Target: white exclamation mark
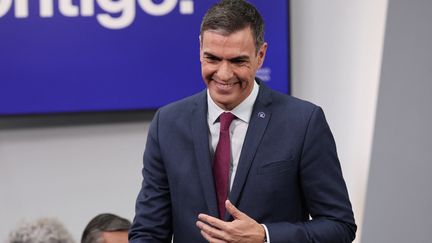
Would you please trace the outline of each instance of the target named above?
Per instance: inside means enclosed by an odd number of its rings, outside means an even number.
[[[183,14],[193,14],[194,10],[194,4],[193,0],[181,0],[180,3],[180,13]]]

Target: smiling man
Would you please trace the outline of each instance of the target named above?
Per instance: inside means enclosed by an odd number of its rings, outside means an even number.
[[[253,88],[254,84],[255,73],[261,66],[264,60],[267,47],[267,43],[263,43],[256,48],[250,25],[229,35],[223,30],[206,30],[201,35],[201,48],[200,55],[203,78],[208,88],[212,100],[220,107],[225,110],[231,110],[237,106],[249,96]]]
[[[143,181],[136,203],[136,215],[128,237],[131,243],[157,242],[266,242],[279,243],[326,242],[330,243],[351,242],[355,237],[356,226],[332,135],[321,108],[313,104],[271,90],[255,76],[265,59],[267,44],[264,40],[264,23],[258,11],[251,4],[241,0],[226,0],[218,3],[208,10],[202,21],[200,37],[200,57],[203,79],[208,89],[195,95],[162,108],[156,113],[149,131],[144,158]]]

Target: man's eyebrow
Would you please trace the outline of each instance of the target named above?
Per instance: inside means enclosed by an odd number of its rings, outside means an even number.
[[[208,52],[204,52],[204,54],[203,52],[204,56],[220,60],[222,60],[222,58],[217,56],[213,54]]]
[[[247,55],[242,55],[240,56],[239,56],[227,59],[227,60],[231,62],[246,61],[250,59],[251,58]],[[213,54],[208,52],[204,52],[204,56],[220,60],[224,59]]]
[[[246,55],[240,55],[242,56],[238,56],[233,58],[227,59],[231,62],[246,61],[250,59],[250,57]]]

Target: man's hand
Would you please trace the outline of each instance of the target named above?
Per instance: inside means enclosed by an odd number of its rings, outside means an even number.
[[[207,241],[212,243],[227,242],[264,243],[265,233],[264,227],[248,216],[236,208],[231,202],[227,200],[225,204],[227,212],[233,216],[234,220],[231,222],[226,222],[214,217],[204,214],[199,214],[198,217],[199,219],[196,224],[200,229],[203,236]]]

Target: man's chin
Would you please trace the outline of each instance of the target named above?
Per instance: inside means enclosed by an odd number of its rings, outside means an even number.
[[[210,92],[210,95],[213,101],[220,107],[226,110],[231,110],[235,99],[233,99],[232,95],[228,94],[224,94],[218,93]]]

